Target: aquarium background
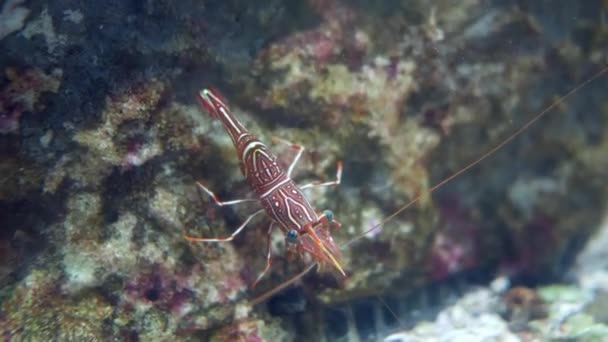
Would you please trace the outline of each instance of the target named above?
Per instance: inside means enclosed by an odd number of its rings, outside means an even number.
[[[603,341],[608,335],[608,226],[606,219],[608,152],[608,73],[604,73],[560,103],[561,97],[608,66],[608,4],[604,1],[415,0],[197,1],[49,1],[3,0],[0,7],[0,337],[6,341],[513,341],[560,339]],[[197,90],[210,86],[224,97],[234,115],[277,154],[284,168],[294,156],[294,149],[271,140],[275,136],[307,147],[292,176],[300,183],[334,180],[339,161],[344,166],[341,185],[305,190],[318,212],[330,208],[343,226],[330,232],[341,251],[346,277],[329,268],[313,270],[281,290],[264,295],[309,266],[312,261],[287,257],[284,236],[278,229],[270,240],[274,258],[269,274],[253,289],[251,284],[265,267],[268,218],[255,218],[232,243],[193,243],[183,236],[229,236],[259,205],[255,202],[220,208],[195,182],[206,184],[221,199],[255,198],[241,172],[235,148],[225,130],[197,102]],[[445,184],[440,183],[500,144],[550,105],[549,112],[497,151]],[[372,229],[412,200],[417,201],[376,229]]]

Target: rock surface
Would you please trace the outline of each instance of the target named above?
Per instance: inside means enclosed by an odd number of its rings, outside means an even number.
[[[299,2],[269,1],[112,1],[106,4],[65,0],[52,2],[5,0],[0,13],[0,239],[0,336],[7,340],[189,340],[235,338],[247,340],[291,340],[297,328],[275,312],[311,310],[378,295],[403,293],[471,271],[503,274],[516,283],[534,284],[559,278],[598,226],[606,206],[607,105],[605,77],[588,86],[498,153],[431,195],[425,192],[502,141],[530,117],[607,64],[606,29],[601,20],[607,9],[599,2],[541,1],[534,5],[491,3],[484,1],[395,1],[383,2],[312,0]],[[220,126],[198,108],[194,94],[202,86],[216,86],[245,125],[267,143],[275,135],[308,147],[294,175],[300,182],[331,179],[339,160],[345,165],[341,187],[310,190],[310,201],[320,210],[331,209],[343,226],[333,237],[342,247],[347,278],[324,272],[308,275],[296,286],[297,299],[283,297],[251,309],[249,300],[306,267],[284,257],[284,237],[278,233],[271,241],[276,258],[270,273],[255,291],[248,287],[264,267],[266,220],[255,221],[234,243],[188,244],[183,235],[222,236],[231,232],[256,207],[219,208],[195,186],[200,180],[224,199],[244,198],[250,192],[241,175],[232,143]],[[453,327],[461,338],[468,336],[471,321],[480,316],[490,339],[497,331],[507,338],[518,335],[490,309],[476,317],[460,304],[446,309],[434,324]],[[561,321],[573,337],[588,323],[601,330],[601,317],[580,310]],[[419,195],[419,202],[378,229],[369,229]],[[604,275],[585,272],[580,284],[600,284]],[[287,147],[273,146],[285,164],[292,156]],[[551,291],[536,291],[546,303]],[[471,295],[497,296],[486,291]]]

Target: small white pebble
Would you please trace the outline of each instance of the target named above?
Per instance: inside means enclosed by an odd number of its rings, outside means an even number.
[[[55,133],[51,130],[48,130],[44,135],[40,137],[40,141],[41,145],[45,148],[49,148],[48,147],[53,138],[54,134]]]
[[[509,289],[510,285],[510,280],[505,276],[500,276],[492,281],[490,285],[490,289],[495,293],[499,293],[497,294],[503,293]]]

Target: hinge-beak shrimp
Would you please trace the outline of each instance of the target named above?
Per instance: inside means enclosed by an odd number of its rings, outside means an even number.
[[[240,162],[240,167],[248,183],[255,192],[262,208],[247,217],[243,223],[228,237],[216,238],[208,238],[185,236],[188,241],[199,242],[223,242],[232,241],[247,225],[255,217],[265,212],[272,220],[267,232],[267,265],[252,285],[255,286],[269,270],[272,264],[271,235],[276,226],[284,232],[287,249],[303,257],[308,254],[319,265],[331,265],[344,276],[346,275],[340,262],[340,253],[331,235],[330,229],[339,227],[340,223],[334,219],[333,213],[328,209],[319,214],[309,202],[302,190],[308,188],[317,187],[336,186],[341,183],[342,165],[338,162],[335,180],[326,182],[314,182],[299,186],[292,180],[291,175],[304,151],[304,147],[278,138],[273,140],[286,144],[296,151],[296,155],[286,171],[277,163],[277,158],[265,145],[246,129],[231,112],[225,102],[218,93],[208,89],[203,89],[197,94],[201,103],[213,117],[220,120],[235,146]],[[220,206],[234,205],[245,202],[256,201],[255,199],[240,199],[228,201],[222,201],[200,181],[197,185],[205,192]]]

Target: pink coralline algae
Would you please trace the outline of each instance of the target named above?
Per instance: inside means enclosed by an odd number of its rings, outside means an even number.
[[[261,93],[258,86],[253,91],[261,109],[273,109],[289,118],[305,118],[316,125],[347,131],[351,127],[365,125],[369,139],[378,139],[382,146],[388,148],[386,162],[393,170],[394,187],[410,196],[423,192],[428,184],[428,172],[423,162],[428,155],[439,143],[440,137],[435,128],[425,125],[417,117],[402,115],[408,100],[420,85],[416,76],[421,65],[420,60],[430,64],[431,58],[417,50],[424,50],[426,40],[416,32],[395,38],[394,47],[384,52],[376,51],[372,39],[379,34],[359,23],[366,20],[366,14],[338,1],[313,1],[311,5],[324,19],[315,29],[295,33],[270,45],[257,56],[256,67],[259,72],[269,72],[270,76],[266,78],[268,86]]]
[[[350,23],[355,19],[354,12],[337,1],[311,1],[312,8],[324,18],[324,22],[318,27],[311,30],[299,32],[292,35],[283,40],[272,45],[265,53],[271,59],[288,54],[302,58],[310,58],[319,63],[326,62],[330,57],[339,55],[346,44],[344,41],[348,32],[346,30],[346,25]]]
[[[61,69],[55,69],[48,74],[37,68],[20,71],[14,68],[6,68],[5,75],[8,82],[0,91],[0,134],[4,134],[14,132],[19,129],[19,122],[20,118],[24,112],[32,112],[36,113],[44,110],[45,106],[40,99],[43,93],[48,92],[56,93],[60,86],[63,73]]]
[[[440,208],[442,223],[439,230],[435,235],[433,244],[431,248],[429,265],[431,278],[435,280],[440,280],[462,271],[473,268],[478,265],[479,233],[478,229],[470,218],[470,214],[466,210],[456,203],[450,201]]]
[[[144,130],[145,124],[150,118],[154,109],[156,109],[163,95],[164,84],[154,79],[144,81],[135,82],[128,88],[113,93],[107,97],[105,107],[101,115],[103,122],[99,125],[91,129],[78,131],[73,139],[89,151],[80,160],[86,160],[87,169],[95,171],[90,174],[80,176],[79,182],[87,183],[95,183],[100,181],[100,176],[109,173],[113,167],[118,166],[123,171],[127,171],[134,167],[141,166],[147,161],[162,153],[161,143],[156,136],[157,130]],[[139,131],[135,133],[126,126],[130,123],[140,126]],[[70,176],[74,177],[79,172],[70,172]]]
[[[126,284],[125,291],[124,303],[128,305],[142,305],[146,306],[150,305],[169,312],[179,317],[183,316],[190,312],[191,307],[189,304],[194,300],[194,294],[189,290],[187,276],[182,276],[174,273],[159,266],[155,266],[145,272],[138,275]]]
[[[345,56],[352,56],[357,62],[358,67],[361,63],[361,57],[366,54],[369,43],[367,35],[362,31],[353,29],[355,18],[355,12],[337,1],[313,1],[312,6],[323,18],[323,22],[313,29],[297,32],[281,40],[274,43],[258,54],[256,65],[261,69],[267,68],[287,71],[285,77],[279,84],[275,84],[269,95],[258,96],[258,101],[263,108],[279,106],[287,106],[290,98],[302,95],[297,88],[311,82],[313,87],[318,87],[317,83],[326,69],[333,63],[343,60]],[[339,97],[336,101],[343,104],[348,102],[348,98],[343,98],[341,90],[319,95],[324,90],[316,90],[311,89],[310,98],[326,97]],[[325,98],[325,102],[332,102],[334,99]],[[334,65],[342,65],[340,62]]]

